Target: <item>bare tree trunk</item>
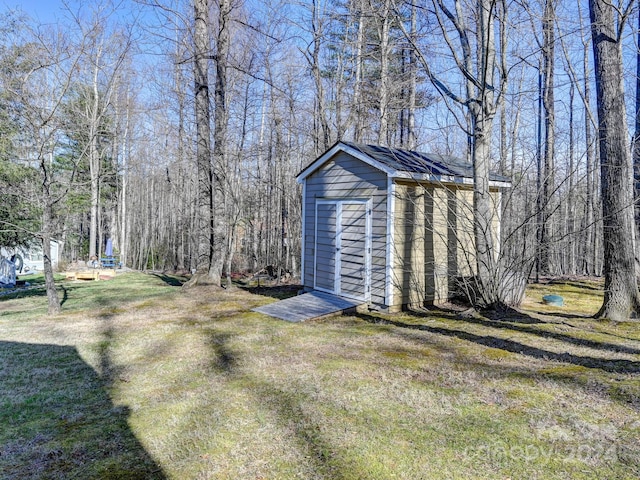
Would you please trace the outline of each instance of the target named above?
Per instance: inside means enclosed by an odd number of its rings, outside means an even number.
[[[477,23],[472,31],[466,26],[465,18],[470,15],[459,2],[455,2],[455,14],[441,0],[433,0],[433,5],[442,33],[446,38],[446,43],[456,57],[459,70],[465,79],[465,97],[461,97],[445,84],[443,80],[434,74],[430,62],[423,53],[416,49],[417,54],[427,76],[442,95],[463,107],[470,124],[468,132],[474,179],[473,213],[474,225],[475,255],[478,283],[478,306],[490,307],[500,303],[498,260],[499,246],[492,227],[498,211],[490,191],[490,179],[489,175],[492,128],[496,110],[495,94],[496,66],[496,54],[494,28],[495,12],[495,2],[491,0],[482,0],[477,3],[474,19]],[[444,16],[449,21],[455,30],[460,44],[460,52],[455,50],[446,26]],[[476,54],[474,56],[469,35],[473,31],[477,42]],[[406,39],[411,38],[401,22],[400,26]],[[473,78],[471,72],[476,72]]]
[[[415,112],[417,105],[417,63],[415,51],[410,48],[409,57],[409,65],[410,71],[408,109],[408,147],[411,151],[417,148],[417,137],[415,116]],[[415,4],[411,4],[411,19],[410,34],[413,42],[417,42],[417,9]]]
[[[635,217],[636,229],[636,239],[640,231],[640,43],[637,43],[638,49],[636,56],[636,75],[635,98],[635,119],[633,143],[633,152],[634,188]],[[638,10],[638,26],[637,41],[640,42],[640,7]],[[636,254],[636,270],[640,278],[640,264],[638,264],[638,258],[640,255]],[[640,6],[640,0],[637,1],[638,5]]]
[[[596,88],[598,103],[600,158],[602,177],[601,187],[603,207],[605,292],[603,304],[596,316],[618,321],[627,320],[640,305],[635,269],[634,241],[635,233],[633,201],[631,156],[629,149],[628,134],[624,96],[621,42],[614,18],[615,7],[605,0],[589,0],[595,69]],[[618,18],[618,25],[624,25],[624,18]]]
[[[498,3],[500,8],[499,15],[500,20],[499,25],[499,37],[500,59],[499,71],[500,75],[500,91],[506,93],[508,86],[507,48],[507,21],[508,17],[506,4],[506,0],[500,0]],[[506,94],[499,95],[497,110],[500,110],[500,173],[506,176],[508,151],[507,138],[507,123]]]
[[[90,258],[97,256],[98,234],[99,223],[98,219],[99,213],[100,191],[100,175],[101,165],[98,147],[99,114],[98,113],[100,100],[98,89],[98,78],[100,59],[101,45],[96,56],[92,82],[92,95],[88,107],[90,109],[87,116],[89,121],[89,159],[91,186],[90,228],[89,253]]]
[[[53,199],[51,189],[51,172],[45,161],[41,156],[40,161],[40,168],[42,176],[43,209],[41,235],[43,254],[43,267],[48,304],[48,313],[52,315],[60,312],[61,306],[55,284],[51,254],[51,231],[53,223]]]
[[[384,4],[381,12],[379,13],[381,22],[380,35],[380,77],[379,100],[379,122],[378,145],[389,145],[389,130],[388,126],[389,118],[389,107],[390,97],[389,92],[390,88],[389,81],[389,63],[390,51],[389,53],[391,15],[390,17],[390,0],[384,0]]]
[[[310,63],[315,83],[316,93],[316,120],[319,125],[320,132],[316,141],[316,153],[319,153],[329,148],[330,138],[330,132],[328,122],[326,117],[324,91],[320,66],[320,51],[324,33],[323,28],[323,21],[320,15],[319,8],[317,4],[317,0],[312,0],[312,13],[313,45],[313,50],[310,55]]]
[[[125,121],[122,134],[122,140],[120,152],[121,162],[120,166],[121,176],[120,203],[119,201],[120,213],[120,222],[118,240],[118,245],[120,256],[120,261],[123,265],[127,265],[128,245],[128,224],[127,220],[128,212],[128,179],[129,175],[128,168],[129,142],[129,134],[131,110],[130,99],[130,95],[128,89],[125,93]]]
[[[479,4],[479,27],[478,38],[481,59],[479,66],[481,91],[477,93],[479,101],[471,109],[473,124],[473,148],[472,155],[474,178],[474,229],[478,275],[480,283],[480,293],[486,305],[491,306],[499,302],[497,270],[497,240],[494,236],[492,225],[496,213],[489,187],[489,168],[491,144],[491,136],[495,111],[493,83],[495,71],[495,41],[493,20],[494,6],[492,0],[482,0]]]
[[[542,21],[543,39],[542,51],[543,55],[543,89],[542,94],[544,114],[544,154],[543,159],[541,212],[542,220],[540,243],[540,273],[545,274],[551,273],[550,258],[553,232],[551,223],[554,209],[554,204],[552,197],[555,187],[554,163],[555,147],[555,121],[554,88],[555,40],[555,0],[546,0]]]
[[[585,126],[586,160],[586,209],[585,216],[586,236],[584,262],[584,270],[586,274],[596,275],[598,271],[596,266],[598,253],[596,248],[597,238],[597,233],[595,217],[595,207],[597,203],[597,187],[595,181],[597,177],[595,142],[596,141],[593,137],[592,126],[590,115],[591,108],[590,104],[591,92],[589,64],[588,44],[585,42],[583,51],[584,77]]]
[[[545,206],[542,186],[543,182],[542,151],[542,107],[543,103],[542,96],[542,79],[541,64],[538,67],[538,97],[537,120],[536,164],[536,221],[537,225],[536,232],[536,242],[535,277],[535,281],[539,282],[543,262],[542,258],[544,254],[542,252],[544,229],[544,212]]]
[[[566,204],[566,213],[568,246],[566,254],[567,258],[567,273],[576,274],[575,235],[576,216],[574,211],[575,201],[575,183],[576,171],[574,156],[575,158],[574,107],[575,87],[573,82],[570,87],[569,98],[570,103],[569,106],[569,189]]]
[[[200,282],[220,285],[220,278],[215,278],[215,271],[213,267],[215,238],[214,225],[214,207],[215,197],[211,150],[211,134],[210,119],[208,61],[210,54],[209,13],[209,0],[194,0],[194,71],[196,138],[196,158],[198,173],[198,231],[199,237],[198,246],[197,273],[185,286],[190,286]]]
[[[215,115],[214,120],[214,146],[213,151],[214,181],[211,210],[211,227],[212,237],[211,241],[209,277],[213,283],[220,286],[224,259],[226,229],[224,223],[224,204],[230,200],[227,196],[228,180],[227,182],[228,169],[226,147],[228,119],[227,102],[227,66],[229,50],[231,21],[230,17],[231,7],[229,0],[220,0],[218,13],[216,64],[216,76],[214,98]],[[227,272],[228,285],[231,286],[231,272]]]
[[[476,247],[477,271],[480,284],[480,292],[484,304],[491,307],[498,301],[497,268],[497,240],[493,234],[492,221],[497,213],[494,206],[489,187],[489,164],[491,144],[491,130],[493,118],[485,114],[473,113],[473,149],[472,156],[474,176],[474,232]]]
[[[363,70],[363,53],[365,38],[364,31],[365,27],[364,0],[358,2],[359,8],[358,27],[357,31],[355,60],[356,64],[355,69],[355,79],[351,111],[351,116],[353,117],[354,131],[353,138],[356,143],[362,141],[362,135],[364,119],[363,110],[361,103],[361,98]]]

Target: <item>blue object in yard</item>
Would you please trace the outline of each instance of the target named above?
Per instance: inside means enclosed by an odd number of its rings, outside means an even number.
[[[106,242],[105,252],[105,256],[108,257],[112,257],[113,255],[113,243],[111,238],[108,238]]]
[[[551,294],[553,295],[547,295],[543,296],[542,301],[543,299],[543,303],[554,306],[564,306],[564,301],[562,296]]]
[[[108,257],[103,257],[100,259],[100,263],[103,268],[115,268],[116,264],[116,258],[112,256]]]

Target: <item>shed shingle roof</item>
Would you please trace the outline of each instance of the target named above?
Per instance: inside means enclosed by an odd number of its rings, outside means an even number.
[[[387,166],[393,170],[415,174],[421,174],[440,176],[449,176],[467,178],[473,178],[473,165],[455,157],[425,153],[375,145],[362,144],[343,141],[341,143],[359,151],[378,162]],[[510,182],[509,178],[491,172],[489,180],[501,182]]]

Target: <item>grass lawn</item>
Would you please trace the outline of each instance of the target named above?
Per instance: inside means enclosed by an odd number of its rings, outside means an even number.
[[[640,323],[599,322],[588,318],[599,306],[601,291],[597,284],[574,282],[532,286],[522,311],[502,315],[465,317],[443,311],[390,315],[360,314],[292,324],[251,312],[251,308],[274,300],[275,292],[220,291],[200,286],[184,293],[175,277],[130,273],[102,282],[59,282],[64,313],[53,317],[46,315],[46,298],[40,288],[0,298],[0,478],[118,479],[123,478],[234,479],[640,479]],[[547,307],[539,301],[547,292],[564,295],[566,307]]]

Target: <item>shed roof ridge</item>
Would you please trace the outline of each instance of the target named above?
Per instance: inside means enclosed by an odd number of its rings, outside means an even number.
[[[305,167],[297,176],[297,180],[301,181],[338,151],[354,154],[367,163],[393,177],[411,179],[418,181],[431,180],[437,179],[457,183],[468,183],[473,181],[473,164],[453,155],[444,155],[380,145],[349,141],[339,140],[332,147],[310,164]],[[510,185],[510,179],[494,172],[490,172],[490,181]]]

